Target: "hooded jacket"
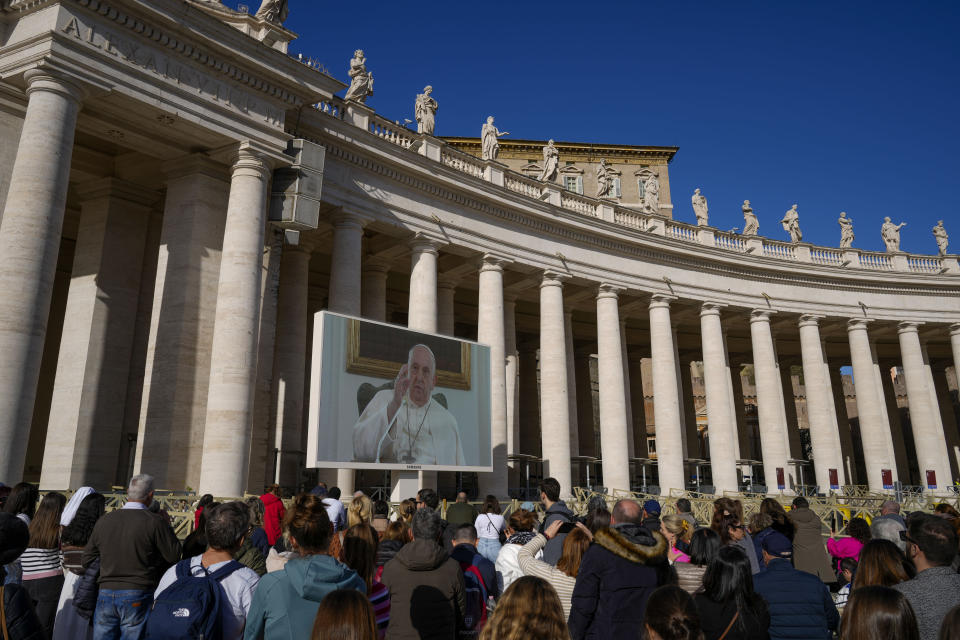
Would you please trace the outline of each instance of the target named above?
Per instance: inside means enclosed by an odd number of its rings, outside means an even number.
[[[824,545],[824,540],[821,534],[823,526],[815,512],[808,508],[794,508],[789,512],[788,517],[795,527],[795,532],[793,540],[793,564],[796,569],[816,575],[825,583],[830,583],[836,581],[836,575],[832,567]]]
[[[366,594],[365,582],[354,571],[326,554],[290,558],[283,570],[269,573],[261,578],[256,589],[247,619],[244,635],[245,640],[264,638],[268,640],[292,640],[310,637],[314,620],[320,603],[327,594],[338,589],[354,589]]]
[[[653,590],[669,581],[671,573],[667,558],[668,544],[660,532],[651,532],[639,524],[623,524],[597,531],[593,543],[583,556],[572,598],[571,611],[568,624],[573,640],[592,638],[601,639],[635,637],[642,626],[647,601]]]
[[[260,496],[260,498],[264,505],[264,520],[263,527],[266,533],[268,543],[271,546],[275,545],[282,532],[282,523],[285,512],[285,508],[280,498],[271,493],[266,493]]]
[[[3,601],[6,619],[7,631],[11,640],[43,640],[46,636],[45,632],[37,615],[30,597],[27,592],[21,585],[9,584],[3,587]],[[2,585],[5,575],[2,565],[0,565],[0,585]]]
[[[455,636],[464,614],[466,606],[464,580],[459,564],[442,548],[431,540],[415,539],[397,552],[396,556],[385,565],[381,581],[391,592],[391,620],[385,637],[389,640],[448,640]]]

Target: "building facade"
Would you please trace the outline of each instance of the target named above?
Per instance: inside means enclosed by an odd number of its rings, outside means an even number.
[[[479,474],[477,490],[503,496],[522,483],[524,459],[568,489],[591,467],[610,489],[682,490],[709,468],[709,487],[719,493],[762,481],[769,492],[860,483],[878,491],[898,481],[944,492],[957,478],[960,438],[948,380],[960,358],[960,268],[955,257],[828,248],[731,233],[675,221],[667,168],[675,148],[559,143],[559,174],[550,182],[538,181],[537,142],[504,140],[501,160],[480,160],[470,138],[445,140],[411,131],[380,116],[364,104],[335,97],[347,85],[285,51],[295,34],[268,18],[236,13],[215,2],[162,0],[4,0],[0,19],[0,480],[33,479],[50,490],[121,483],[134,472],[152,473],[161,487],[236,496],[275,480],[291,488],[303,481],[313,313],[327,309],[480,341],[492,347],[493,473]],[[804,469],[793,372],[803,377],[803,402],[812,468]],[[345,490],[384,482],[375,474],[320,470]],[[598,197],[597,165],[603,158],[620,184]],[[909,408],[909,450],[893,376],[899,370]],[[841,367],[852,367],[856,424],[841,379]],[[449,488],[458,479],[424,474],[420,482]],[[745,401],[746,365],[756,385],[752,401]],[[692,385],[702,376],[703,403],[698,412]]]

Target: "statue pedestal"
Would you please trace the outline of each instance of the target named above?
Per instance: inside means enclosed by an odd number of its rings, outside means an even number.
[[[557,185],[550,183],[544,183],[541,194],[540,199],[558,207],[561,206],[561,188]]]
[[[699,226],[697,230],[697,238],[699,243],[706,246],[715,246],[716,243],[715,238],[715,229],[707,226]]]
[[[484,165],[483,179],[497,186],[504,186],[504,173],[507,168],[507,166],[495,160],[484,160]]]
[[[858,250],[848,248],[843,250],[842,256],[841,260],[842,260],[841,266],[853,268],[860,268],[860,255]]]
[[[799,262],[812,263],[811,246],[809,243],[801,243],[796,243],[796,257]]]
[[[344,121],[366,131],[370,130],[370,121],[375,112],[374,110],[361,103],[352,100],[346,101],[346,108],[344,117]]]
[[[960,275],[960,264],[958,264],[958,258],[957,254],[952,256],[944,256],[942,259],[941,273],[952,275]]]
[[[909,265],[907,255],[902,252],[891,252],[891,263],[894,270],[906,272],[909,271]]]
[[[746,243],[746,252],[750,254],[761,256],[763,255],[763,243],[762,238],[755,236],[746,236],[745,245]]]

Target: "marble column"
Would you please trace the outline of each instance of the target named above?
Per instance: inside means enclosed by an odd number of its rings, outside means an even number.
[[[782,385],[770,324],[771,311],[764,310],[753,310],[750,321],[760,433],[765,482],[769,494],[779,492],[777,470],[783,469],[785,485],[788,473],[787,462],[789,457],[786,416],[783,400]],[[788,492],[791,488],[787,485],[784,490]]]
[[[720,315],[722,306],[714,303],[704,303],[701,308],[701,334],[706,402],[709,434],[709,447],[713,484],[718,495],[722,495],[724,491],[736,491],[738,487],[736,464],[736,427],[732,405],[731,389],[725,345]]]
[[[740,366],[732,367],[730,363],[730,354],[728,344],[728,329],[722,322],[723,350],[725,357],[725,370],[724,375],[728,390],[730,422],[733,429],[733,453],[735,460],[742,459],[741,450],[741,440],[743,436],[740,426],[745,424],[745,420],[742,396],[742,382],[739,382],[740,396],[735,395],[733,379],[734,371],[739,372]]]
[[[488,253],[483,258],[479,275],[478,300],[478,342],[489,345],[490,351],[491,436],[493,472],[477,474],[481,495],[491,494],[501,498],[507,498],[507,455],[508,441],[506,383],[506,367],[503,283],[503,266],[508,260]]]
[[[538,379],[538,360],[536,343],[523,342],[519,346],[518,364],[519,370],[518,382],[520,403],[518,407],[519,419],[519,429],[516,435],[519,453],[527,455],[540,456],[541,431],[540,426],[540,393]]]
[[[847,324],[862,448],[864,456],[869,490],[877,492],[884,491],[881,470],[886,469],[891,470],[893,482],[897,480],[897,470],[892,454],[892,442],[889,423],[882,408],[884,400],[880,394],[874,369],[876,365],[875,356],[867,331],[868,320],[852,319]]]
[[[620,328],[622,359],[623,370],[622,374],[624,382],[625,412],[627,428],[627,450],[628,460],[636,457],[633,408],[631,392],[631,384],[629,358],[629,352],[626,335],[626,323],[625,319],[620,319]]]
[[[305,384],[307,350],[310,340],[307,332],[308,326],[309,268],[311,256],[310,250],[304,246],[286,246],[283,251],[280,270],[280,287],[277,306],[277,330],[274,349],[272,426],[273,440],[271,448],[276,450],[275,462],[278,466],[271,481],[290,488],[296,487],[298,478],[298,471],[304,460],[304,452],[301,448],[304,408],[307,391]]]
[[[743,366],[738,362],[730,367],[731,394],[734,404],[735,425],[737,426],[737,451],[738,459],[754,459],[754,453],[752,447],[752,436],[747,427],[747,422],[743,386],[742,370]]]
[[[692,360],[686,359],[678,360],[678,369],[679,376],[678,385],[681,395],[681,418],[683,426],[684,457],[689,458],[703,459],[706,454],[702,449],[697,417],[696,405],[693,386],[693,373]],[[676,341],[676,328],[673,335]]]
[[[598,376],[600,399],[600,420],[603,480],[609,494],[614,490],[630,491],[630,476],[628,442],[628,427],[626,411],[626,388],[624,379],[623,346],[619,318],[618,297],[621,287],[601,283],[597,297]]]
[[[455,336],[455,296],[458,280],[441,276],[438,278],[437,293],[438,316],[437,323],[437,332],[444,335]]]
[[[519,356],[517,346],[516,321],[516,297],[508,294],[504,299],[504,343],[506,364],[505,365],[505,387],[507,438],[507,452],[508,456],[519,453]],[[510,462],[510,468],[515,470],[515,465]]]
[[[643,358],[640,353],[632,353],[628,355],[629,390],[631,401],[631,412],[633,417],[634,445],[634,457],[649,458],[647,443],[646,410],[643,388],[642,366]]]
[[[950,324],[949,331],[953,360],[954,371],[959,385],[960,383],[960,323]]]
[[[199,153],[172,161],[166,165],[166,192],[158,255],[136,446],[134,473],[146,473],[155,476],[157,488],[181,489],[187,486],[197,487],[200,479],[211,356],[225,218],[230,186],[224,166]]]
[[[919,322],[902,322],[897,326],[909,403],[909,408],[920,475],[921,484],[930,491],[943,492],[951,485],[952,481],[950,465],[943,430],[939,420],[938,410],[931,403],[931,387],[932,379],[927,375],[924,356],[918,332]],[[930,486],[926,473],[930,471],[936,472],[936,486]]]
[[[595,428],[594,402],[591,373],[592,347],[581,347],[575,351],[575,372],[577,403],[578,437],[578,447],[579,455],[583,456],[600,457],[596,447]]]
[[[63,223],[77,115],[85,91],[73,84],[39,69],[25,72],[27,106],[0,225],[0,349],[3,357],[0,361],[0,475],[9,485],[21,480],[33,413]]]
[[[876,369],[878,377],[878,387],[880,395],[884,402],[881,408],[890,428],[892,447],[890,454],[898,471],[898,477],[904,484],[922,484],[923,479],[919,477],[920,469],[916,465],[916,459],[909,459],[906,443],[907,434],[902,411],[899,405],[899,399],[893,379],[893,375],[902,368],[898,362],[890,361],[878,362]]]
[[[555,478],[560,484],[562,497],[569,497],[571,493],[571,477],[569,411],[566,354],[566,343],[564,327],[563,275],[545,270],[540,287],[540,366],[542,455],[544,463],[544,475]]]
[[[361,294],[362,299],[361,308],[363,317],[380,322],[387,322],[386,302],[387,278],[389,271],[389,266],[386,262],[375,260],[368,260],[363,267]]]
[[[651,354],[654,396],[654,408],[659,484],[662,495],[668,495],[671,489],[685,490],[684,475],[683,428],[678,379],[679,375],[670,316],[670,302],[676,298],[661,294],[654,294],[649,305]]]
[[[960,445],[960,435],[957,428],[957,419],[948,385],[945,362],[941,361],[929,364],[926,368],[930,378],[929,388],[931,393],[934,412],[939,416],[939,424],[944,434],[946,440],[948,457],[951,464],[951,472],[954,478],[960,478],[960,473],[956,452]],[[924,348],[926,362],[930,361]]]
[[[820,316],[802,315],[799,321],[799,329],[809,432],[813,454],[816,483],[823,494],[830,494],[830,479],[829,472],[831,468],[836,470],[838,481],[844,474],[840,440],[835,418],[831,413],[833,398],[819,328]]]
[[[858,475],[858,470],[849,415],[847,411],[846,398],[842,374],[839,366],[831,366],[828,362],[827,367],[833,393],[833,405],[835,410],[841,446],[843,465],[846,481],[843,481],[843,473],[841,477],[841,484],[858,484],[862,482],[867,482],[865,478],[861,480]]]
[[[782,395],[787,427],[787,449],[790,459],[802,459],[799,431],[799,421],[797,412],[796,399],[791,362],[787,360],[778,360],[778,367],[780,374]],[[788,473],[792,475],[796,473],[795,465],[790,465]],[[793,477],[793,482],[799,483],[799,476]]]
[[[242,145],[233,163],[219,278],[211,356],[209,386],[203,444],[203,462],[200,475],[200,491],[218,496],[242,496],[246,486],[252,423],[261,297],[261,275],[267,191],[271,168],[265,156]]]
[[[411,242],[411,272],[409,284],[408,317],[408,327],[413,330],[429,333],[438,333],[438,262],[440,242],[419,232]],[[437,471],[419,471],[417,482],[420,488],[437,488]]]
[[[142,187],[106,177],[82,186],[78,194],[82,202],[80,219],[50,411],[40,484],[41,488],[56,490],[82,486],[109,487],[115,482],[125,405],[121,399],[126,398],[137,313],[144,250],[150,223],[150,210],[159,195]]]
[[[579,456],[579,430],[577,410],[575,359],[575,353],[573,339],[573,332],[572,311],[567,310],[564,315],[565,350],[568,388],[567,396],[568,400],[568,412],[570,428],[569,432],[571,456]]]

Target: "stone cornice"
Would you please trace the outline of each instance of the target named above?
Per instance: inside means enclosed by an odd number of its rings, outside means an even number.
[[[639,146],[569,142],[554,142],[560,154],[568,159],[591,157],[615,158],[619,161],[630,160],[652,164],[669,163],[678,150],[678,147],[655,146]],[[514,153],[521,153],[525,155],[532,153],[540,154],[547,141],[516,139],[499,139],[501,157],[510,157]],[[446,142],[456,148],[463,150],[471,149],[479,151],[481,147],[480,139],[471,137],[440,137]]]

